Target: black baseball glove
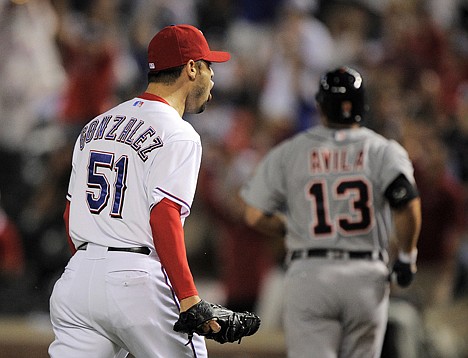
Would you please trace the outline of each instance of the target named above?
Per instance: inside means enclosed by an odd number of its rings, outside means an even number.
[[[236,341],[240,342],[243,337],[253,335],[258,329],[260,325],[260,318],[255,314],[248,312],[235,312],[222,306],[202,300],[184,312],[181,312],[179,318],[172,328],[177,332],[188,333],[190,343],[194,333],[216,341],[222,344],[229,342],[231,343]],[[205,332],[204,324],[214,318],[221,327],[220,331],[216,333],[212,331]]]
[[[408,287],[414,279],[415,271],[410,263],[405,263],[398,259],[394,263],[390,277],[392,282],[396,282],[400,287]]]

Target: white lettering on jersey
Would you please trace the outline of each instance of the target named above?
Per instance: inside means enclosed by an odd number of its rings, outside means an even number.
[[[362,171],[364,166],[364,150],[361,149],[354,158],[351,159],[346,148],[341,148],[334,150],[319,148],[313,148],[310,152],[309,166],[311,174],[334,173],[344,172],[345,173]]]

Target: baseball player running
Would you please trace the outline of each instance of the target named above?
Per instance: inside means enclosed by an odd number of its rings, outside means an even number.
[[[137,358],[207,357],[203,334],[220,342],[239,340],[242,336],[254,333],[259,324],[258,316],[227,328],[221,322],[233,313],[200,299],[187,261],[184,241],[183,222],[190,212],[200,166],[202,150],[199,136],[190,124],[182,119],[183,113],[201,113],[211,98],[210,92],[214,84],[211,63],[229,61],[230,53],[211,50],[201,31],[188,24],[165,27],[153,37],[148,47],[149,83],[145,93],[121,104],[92,120],[83,128],[74,148],[70,181],[64,218],[74,254],[54,288],[50,300],[50,312],[55,338],[49,348],[50,357],[108,357],[125,356],[127,351]]]
[[[277,237],[285,237],[289,266],[285,277],[284,324],[289,358],[331,357],[356,358],[379,357],[386,327],[389,296],[389,271],[386,264],[386,250],[393,224],[399,254],[393,266],[393,275],[400,286],[409,285],[416,270],[417,240],[420,228],[420,203],[413,175],[413,168],[405,150],[397,143],[361,126],[365,110],[363,79],[359,73],[351,68],[344,67],[325,73],[321,79],[316,99],[321,113],[322,124],[303,132],[273,148],[260,164],[250,182],[242,189],[241,194],[246,203],[245,218],[247,223],[261,231]]]

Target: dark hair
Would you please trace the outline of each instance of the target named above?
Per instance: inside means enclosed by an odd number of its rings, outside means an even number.
[[[180,76],[185,65],[180,66],[160,71],[152,71],[148,72],[148,83],[154,82],[156,83],[171,84],[175,82]]]
[[[160,71],[152,71],[148,72],[148,83],[154,82],[156,83],[171,84],[175,82],[180,76],[185,65],[180,66]],[[196,63],[198,68],[200,68],[203,61],[207,63],[207,67],[211,64],[209,62],[202,60],[197,60]]]

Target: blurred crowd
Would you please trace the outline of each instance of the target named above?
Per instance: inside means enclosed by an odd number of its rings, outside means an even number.
[[[200,27],[214,48],[230,51],[233,59],[220,67],[213,65],[215,86],[212,101],[203,115],[187,118],[201,135],[204,151],[198,188],[192,213],[185,226],[189,258],[196,278],[210,279],[220,283],[225,304],[232,308],[252,310],[261,304],[262,291],[272,272],[281,271],[282,248],[247,228],[242,221],[238,189],[252,173],[260,158],[276,143],[319,122],[314,97],[320,73],[339,65],[348,65],[360,70],[365,78],[370,109],[366,126],[403,144],[414,163],[422,202],[423,224],[419,247],[418,273],[413,288],[403,291],[394,290],[393,297],[410,303],[419,312],[452,304],[468,298],[468,0],[40,0],[0,0],[0,313],[24,313],[47,310],[50,290],[69,257],[62,216],[70,171],[71,151],[80,128],[92,118],[120,101],[140,94],[146,87],[147,43],[158,30],[169,24],[188,23]]]

